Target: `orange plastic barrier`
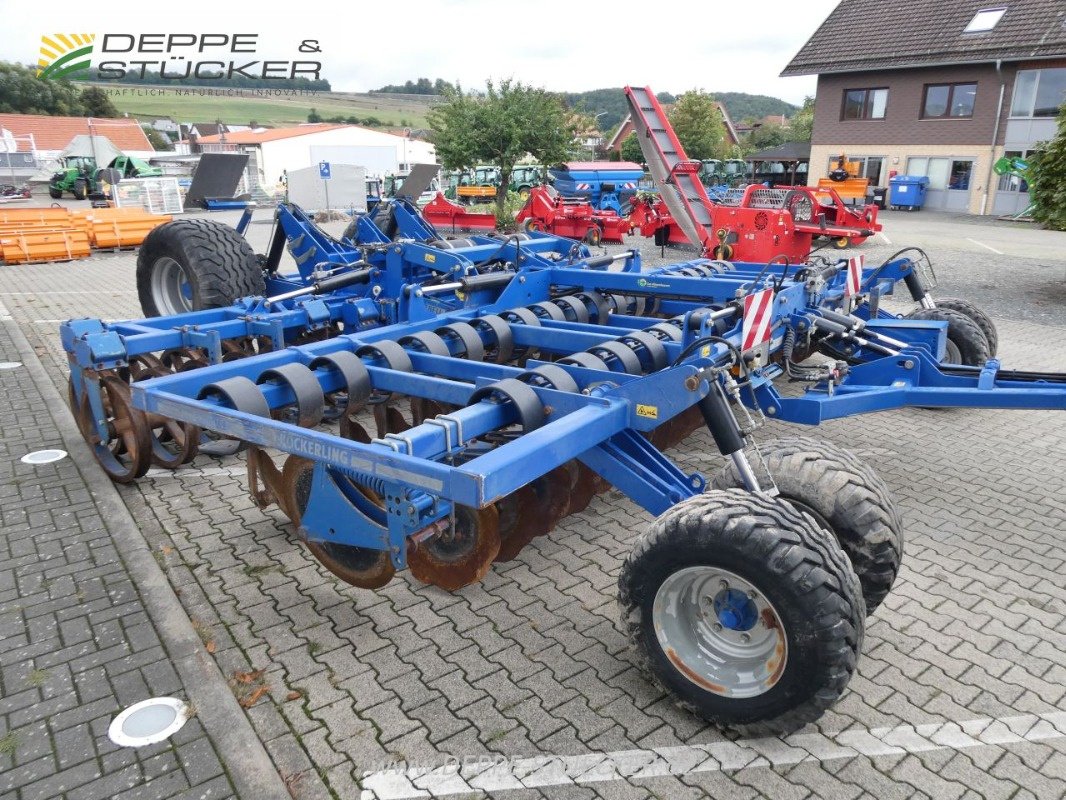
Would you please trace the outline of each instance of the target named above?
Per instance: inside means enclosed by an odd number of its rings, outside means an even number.
[[[0,253],[4,262],[10,264],[49,261],[66,261],[86,257],[90,252],[88,236],[84,230],[77,229],[59,230],[43,230],[27,229],[20,233],[0,235]]]

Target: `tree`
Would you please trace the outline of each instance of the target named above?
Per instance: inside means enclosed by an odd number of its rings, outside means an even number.
[[[748,144],[751,151],[765,149],[778,146],[788,140],[786,133],[786,129],[779,125],[771,123],[765,123],[754,129],[748,136]]]
[[[710,95],[698,90],[692,90],[680,96],[669,114],[669,120],[688,157],[699,160],[718,157],[722,154],[725,130],[721,114],[714,100]]]
[[[37,79],[35,69],[8,62],[0,62],[0,113],[14,113],[61,116],[83,116],[84,108],[80,94],[81,89],[68,80]]]
[[[112,102],[106,91],[99,87],[91,86],[82,90],[80,98],[86,116],[97,117],[108,117],[113,118],[121,116],[119,112]]]
[[[639,163],[644,163],[644,157],[640,145],[637,132],[631,132],[623,141],[620,148],[620,152],[621,160]]]
[[[1059,111],[1057,132],[1053,139],[1038,146],[1036,152],[1029,157],[1029,193],[1034,206],[1033,211],[1034,218],[1053,230],[1066,230],[1066,104]]]
[[[307,120],[310,123],[319,123],[323,121],[322,117],[315,108],[311,108],[310,112],[308,113]]]
[[[789,120],[788,141],[811,142],[814,117],[814,97],[807,95],[802,108]]]
[[[153,148],[158,151],[167,151],[174,149],[169,139],[149,124],[141,124],[141,127]]]
[[[446,92],[442,103],[432,108],[426,117],[434,134],[437,155],[446,170],[462,170],[486,162],[499,166],[501,191],[496,192],[497,218],[503,218],[508,184],[515,164],[528,153],[538,163],[547,164],[565,160],[574,147],[575,127],[559,96],[506,78],[498,84],[489,80],[483,94],[462,91],[461,87]]]

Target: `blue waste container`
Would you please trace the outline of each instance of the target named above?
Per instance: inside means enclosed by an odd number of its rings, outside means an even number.
[[[921,209],[925,203],[930,178],[923,176],[897,175],[890,179],[891,192],[890,203],[893,208],[901,208],[911,211]]]

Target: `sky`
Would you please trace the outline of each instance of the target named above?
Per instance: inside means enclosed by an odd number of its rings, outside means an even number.
[[[815,77],[779,78],[779,73],[835,6],[838,0],[763,0],[758,4],[669,0],[586,2],[555,0],[519,3],[502,0],[402,0],[398,2],[310,3],[302,14],[300,4],[283,2],[192,4],[187,8],[211,11],[205,15],[183,13],[179,3],[48,1],[46,22],[23,0],[0,0],[0,60],[35,61],[42,34],[59,32],[120,33],[257,34],[258,57],[271,59],[316,58],[324,64],[322,74],[337,91],[361,92],[419,77],[459,81],[466,87],[482,86],[486,78],[512,78],[554,91],[578,91],[631,84],[677,93],[693,88],[772,95],[798,104],[815,91]],[[321,52],[310,56],[297,51],[303,40],[315,40]]]

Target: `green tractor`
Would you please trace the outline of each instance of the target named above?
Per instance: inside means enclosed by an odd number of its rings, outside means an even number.
[[[62,169],[53,175],[49,184],[49,196],[54,199],[60,199],[64,193],[69,192],[78,200],[86,199],[92,190],[97,170],[95,159],[87,156],[68,156],[63,159]]]
[[[63,159],[63,168],[52,176],[49,186],[49,196],[54,199],[60,199],[65,192],[70,192],[78,200],[86,199],[89,195],[100,191],[102,180],[110,183],[129,178],[158,177],[163,175],[162,169],[149,165],[146,161],[132,156],[120,155],[113,159],[104,170],[97,170],[95,159],[89,156],[68,156]]]

